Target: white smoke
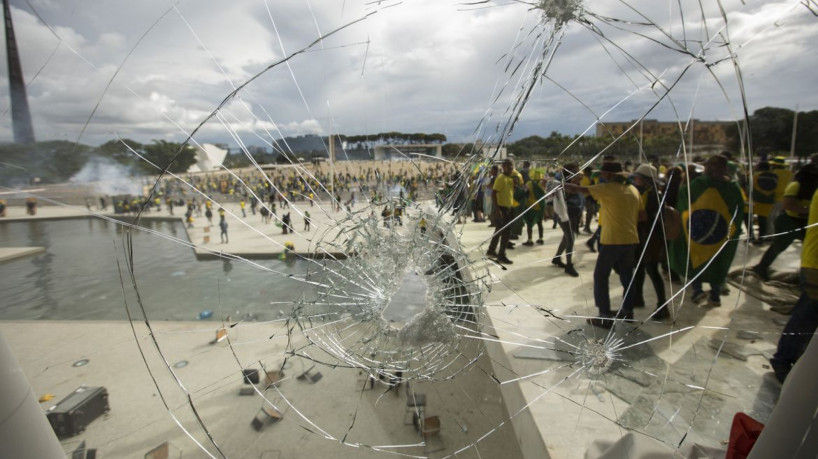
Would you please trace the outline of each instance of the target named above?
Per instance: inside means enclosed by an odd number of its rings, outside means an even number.
[[[84,184],[92,186],[96,192],[102,195],[118,195],[123,194],[138,195],[142,195],[142,186],[137,178],[134,178],[129,167],[120,164],[108,158],[95,156],[90,158],[83,168],[69,180],[76,184]]]

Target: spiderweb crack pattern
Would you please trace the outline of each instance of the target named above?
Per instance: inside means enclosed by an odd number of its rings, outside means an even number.
[[[122,84],[135,102],[151,104],[151,96],[119,81],[129,61],[165,20],[176,18],[227,84],[192,127],[163,110],[155,121],[176,127],[186,139],[169,164],[153,163],[123,137],[118,139],[131,154],[157,170],[146,200],[153,201],[165,189],[224,208],[233,228],[282,254],[280,263],[268,263],[149,228],[143,208],[131,223],[93,213],[125,229],[123,289],[131,332],[166,411],[203,454],[218,458],[259,452],[269,437],[260,436],[248,444],[236,444],[208,395],[225,393],[248,366],[260,366],[262,375],[280,372],[285,379],[253,386],[254,398],[280,415],[289,436],[343,445],[342,454],[426,456],[431,440],[411,433],[385,434],[379,425],[395,421],[382,413],[397,410],[419,425],[432,411],[444,421],[445,457],[483,457],[505,451],[490,442],[514,437],[529,424],[556,437],[540,439],[555,457],[578,456],[576,447],[600,436],[615,440],[630,431],[652,438],[676,453],[697,443],[714,446],[725,436],[726,413],[744,410],[763,418],[772,407],[754,393],[764,385],[758,369],[724,357],[736,331],[763,329],[762,320],[742,309],[746,299],[736,294],[723,310],[709,314],[684,302],[694,276],[667,283],[671,321],[656,321],[652,312],[635,321],[616,320],[610,332],[583,325],[595,312],[587,269],[575,284],[558,283],[543,265],[551,259],[542,252],[519,253],[513,270],[483,256],[491,233],[472,224],[457,224],[513,134],[544,111],[540,98],[580,106],[593,121],[546,168],[577,161],[581,171],[611,152],[645,163],[649,147],[640,134],[642,123],[658,113],[673,115],[678,148],[672,160],[691,163],[695,107],[722,103],[737,121],[743,159],[752,175],[753,151],[749,130],[749,105],[740,57],[765,38],[776,21],[817,15],[815,1],[776,2],[764,26],[752,28],[743,22],[760,2],[606,2],[554,0],[500,2],[488,0],[459,4],[459,15],[479,15],[484,11],[519,11],[517,35],[495,66],[501,68],[489,108],[474,127],[473,148],[464,148],[452,159],[429,159],[392,152],[408,165],[400,174],[377,170],[371,176],[343,179],[338,162],[326,169],[305,166],[282,139],[286,116],[259,101],[275,75],[288,77],[311,117],[322,86],[298,68],[302,59],[334,62],[334,51],[355,62],[355,74],[368,77],[378,72],[369,46],[378,44],[362,34],[388,12],[414,7],[414,2],[363,2],[351,20],[345,1],[331,14],[317,13],[309,2],[301,9],[315,36],[286,51],[282,14],[265,1],[263,8],[281,52],[239,79],[212,54],[179,4],[163,7],[106,81],[76,138],[89,134],[113,89]],[[286,283],[290,297],[269,297],[265,308],[232,318],[234,290],[219,281],[218,329],[225,329],[228,358],[208,374],[189,379],[175,366],[174,340],[186,341],[184,331],[162,332],[140,271],[136,233],[157,237],[225,259],[224,270],[248,268],[258,283]],[[186,145],[199,146],[213,130],[231,136],[250,166],[245,170],[225,168],[218,174],[269,212],[275,232],[290,224],[292,238],[309,245],[294,252],[265,225],[242,218],[233,198],[196,177],[170,172]],[[582,70],[563,71],[561,58],[582,40],[596,43],[594,58],[608,63],[612,88],[602,100],[592,100],[583,87]],[[251,140],[264,143],[290,160],[285,172],[268,173],[247,146]],[[283,215],[304,219],[310,210],[321,224],[316,232],[298,231]],[[318,395],[304,389],[320,370],[335,393]],[[765,330],[767,341],[749,349],[752,358],[769,352],[777,333]],[[595,125],[608,141],[596,150],[584,147]],[[738,265],[753,258],[746,237],[739,235]],[[426,410],[405,408],[406,399],[428,395]],[[629,116],[633,123],[618,130],[604,124],[615,116]],[[344,145],[329,137],[323,149],[347,155]],[[335,132],[336,116],[328,96],[329,120],[324,132]],[[63,47],[69,43],[28,4]],[[436,182],[446,183],[448,190],[433,207]],[[563,192],[564,181],[528,208]],[[352,190],[359,194],[357,205],[338,198]],[[652,231],[665,232],[660,213],[652,224]],[[214,347],[195,351],[213,358],[221,351]],[[638,151],[625,152],[619,146],[635,140]],[[266,197],[280,195],[278,212]],[[515,447],[508,447],[509,456],[524,454]],[[246,351],[257,346],[270,346],[254,354]],[[376,398],[365,391],[377,384]],[[406,177],[415,177],[413,191]]]

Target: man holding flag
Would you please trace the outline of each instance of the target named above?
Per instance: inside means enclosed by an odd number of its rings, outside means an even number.
[[[730,180],[728,173],[728,161],[724,156],[714,155],[706,161],[704,174],[696,178],[680,190],[677,205],[682,218],[683,234],[673,242],[670,252],[670,262],[672,270],[690,280],[693,291],[692,300],[697,303],[707,299],[707,305],[711,307],[720,307],[720,290],[725,281],[731,264],[736,252],[744,214],[742,193],[738,185]],[[711,287],[709,298],[703,290],[703,282],[708,282]]]

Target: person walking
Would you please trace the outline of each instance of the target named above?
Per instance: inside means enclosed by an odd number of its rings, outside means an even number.
[[[680,188],[677,206],[682,218],[683,235],[672,242],[670,254],[670,265],[674,272],[690,280],[693,291],[692,299],[696,304],[706,300],[709,307],[720,307],[720,292],[736,252],[744,214],[744,200],[738,184],[730,180],[727,169],[728,161],[723,155],[713,155],[706,161],[704,173],[692,180],[688,186]],[[709,297],[703,290],[703,282],[708,282],[711,287]]]
[[[783,383],[792,368],[809,344],[818,327],[818,225],[818,192],[814,192],[809,206],[808,223],[801,255],[801,267],[800,271],[801,287],[801,294],[782,333],[775,353],[770,362],[776,378],[779,382]]]
[[[587,319],[587,323],[598,327],[610,329],[614,324],[614,319],[633,320],[633,290],[631,284],[635,262],[635,253],[639,240],[637,225],[641,213],[644,219],[644,211],[641,207],[641,198],[636,188],[628,184],[621,163],[614,161],[605,161],[600,171],[601,183],[585,187],[569,183],[564,184],[566,191],[573,191],[588,194],[600,204],[600,215],[602,221],[598,256],[594,272],[594,298],[599,316]],[[616,268],[624,292],[621,310],[613,311],[610,306],[609,285],[610,272]]]
[[[283,214],[281,219],[282,225],[282,234],[286,234],[291,233],[293,232],[293,228],[291,226],[291,222],[290,213],[288,212]]]
[[[510,264],[514,263],[506,257],[506,250],[510,242],[511,224],[514,215],[513,211],[515,202],[513,196],[517,180],[515,177],[512,159],[506,159],[502,164],[502,172],[495,178],[494,182],[492,196],[493,210],[494,215],[492,219],[495,225],[495,232],[491,239],[486,255],[490,257],[497,257],[497,261],[503,264]],[[499,251],[497,248],[499,241]]]
[[[579,275],[574,268],[572,262],[572,258],[576,236],[575,231],[578,227],[582,210],[582,206],[579,199],[573,199],[580,197],[576,191],[571,191],[569,197],[564,189],[557,187],[554,192],[554,204],[555,218],[558,217],[559,225],[563,233],[563,236],[555,256],[552,260],[553,265],[563,268],[566,273],[573,277],[578,277]],[[560,185],[563,179],[570,183],[577,183],[580,178],[576,173],[578,169],[577,164],[568,164],[564,166],[563,175],[559,175],[555,181]],[[564,251],[567,263],[562,263],[561,256]]]
[[[220,230],[220,235],[221,243],[227,243],[229,242],[228,237],[228,225],[224,216],[221,216],[219,224]]]
[[[590,227],[597,212],[597,204],[595,200],[588,195],[584,201],[585,215],[584,227],[583,229],[586,234],[594,234]],[[581,186],[587,187],[595,183],[592,169],[589,165],[584,171],[580,183]]]
[[[758,245],[762,244],[767,233],[769,224],[768,219],[775,204],[775,198],[779,175],[772,171],[768,162],[764,161],[759,163],[753,176],[752,188],[753,208],[753,213],[757,219],[759,228],[756,238],[752,240],[753,244]],[[752,218],[748,223],[748,227],[752,227]]]
[[[775,233],[773,237],[771,246],[767,249],[759,263],[750,270],[765,281],[769,280],[769,268],[778,256],[796,239],[803,240],[806,226],[811,196],[818,187],[818,167],[812,164],[807,164],[795,174],[795,178],[785,189],[782,201],[782,212],[776,217],[774,223]]]
[[[645,307],[643,288],[646,274],[650,277],[657,299],[657,305],[653,318],[659,320],[670,318],[668,307],[663,307],[666,301],[664,281],[659,271],[659,265],[664,258],[665,250],[665,240],[661,222],[657,218],[660,214],[660,199],[655,186],[659,176],[657,169],[649,164],[640,164],[633,174],[633,182],[640,194],[640,198],[647,218],[637,224],[640,242],[636,254],[638,259],[633,281],[634,301],[634,307]]]
[[[545,190],[542,184],[542,174],[538,171],[534,170],[529,173],[530,180],[526,184],[527,191],[526,208],[523,217],[525,221],[528,240],[521,245],[528,246],[534,246],[533,235],[533,228],[536,224],[538,228],[538,244],[543,244],[543,235],[544,233],[542,221],[545,207]]]

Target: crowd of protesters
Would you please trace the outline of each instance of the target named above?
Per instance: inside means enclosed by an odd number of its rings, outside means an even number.
[[[571,257],[584,218],[584,231],[592,235],[585,244],[590,252],[598,252],[594,275],[594,294],[600,317],[589,320],[595,325],[609,327],[613,325],[612,318],[633,319],[633,308],[645,306],[643,287],[646,275],[650,278],[658,301],[652,319],[669,318],[662,269],[674,280],[689,279],[693,301],[711,307],[721,306],[720,296],[728,293],[726,279],[737,248],[743,225],[748,228],[753,244],[771,244],[753,271],[764,280],[769,278],[769,266],[793,241],[804,237],[809,203],[818,182],[818,165],[813,161],[792,174],[782,158],[760,163],[752,176],[726,152],[686,165],[662,165],[656,160],[633,167],[606,156],[598,170],[587,168],[580,173],[578,164],[550,165],[535,170],[526,161],[518,171],[510,159],[493,166],[481,183],[471,182],[480,189],[471,193],[474,221],[480,221],[479,215],[489,215],[494,232],[486,256],[502,264],[513,264],[507,252],[514,249],[525,225],[527,236],[524,246],[543,244],[543,221],[552,219],[564,234],[551,262],[572,276],[577,276]],[[611,271],[615,271],[625,291],[621,311],[613,311],[610,306],[608,282]],[[767,193],[753,208],[754,219],[747,212],[760,187]],[[598,227],[595,232],[591,226],[597,214]],[[536,225],[538,237],[535,242],[532,235]],[[710,292],[704,292],[704,284],[709,284]],[[774,230],[765,227],[774,221]]]
[[[485,256],[500,265],[514,264],[509,252],[524,247],[552,252],[551,263],[573,277],[580,276],[573,264],[581,231],[591,236],[584,242],[588,252],[597,253],[593,275],[594,302],[598,312],[587,323],[608,329],[620,321],[634,321],[634,309],[645,307],[644,283],[649,278],[657,301],[648,318],[661,321],[672,316],[665,287],[674,280],[690,288],[689,299],[705,307],[721,307],[721,296],[729,293],[726,279],[741,239],[765,249],[760,261],[749,271],[765,282],[771,278],[772,263],[796,240],[803,240],[801,280],[803,291],[787,329],[793,333],[782,339],[771,366],[782,381],[818,326],[818,229],[809,228],[817,220],[818,154],[803,166],[793,167],[781,156],[749,166],[735,161],[729,152],[704,158],[693,158],[689,164],[661,164],[656,156],[641,164],[623,163],[608,155],[598,165],[582,168],[576,163],[557,164],[554,160],[538,168],[524,160],[517,169],[512,159],[479,165],[463,180],[465,171],[449,162],[391,162],[339,167],[279,168],[269,171],[245,171],[192,175],[182,180],[167,178],[146,186],[151,192],[142,196],[113,196],[100,198],[100,211],[106,211],[110,201],[115,212],[123,214],[180,209],[188,226],[204,214],[210,227],[217,211],[222,243],[228,243],[225,208],[229,203],[238,218],[260,215],[262,224],[275,223],[285,234],[295,231],[291,203],[306,233],[312,229],[309,208],[315,206],[334,212],[351,211],[359,201],[379,205],[385,227],[403,226],[404,203],[434,198],[440,209],[451,210],[459,221],[468,213],[476,223],[486,222],[493,231]],[[611,308],[610,277],[614,271],[624,292],[619,310]],[[562,234],[556,247],[545,247],[544,233],[549,223]],[[417,227],[425,233],[427,221],[421,217]]]
[[[527,240],[521,245],[534,247],[533,230],[537,226],[537,245],[543,245],[543,222],[551,218],[564,234],[551,261],[571,276],[578,276],[571,259],[581,227],[592,236],[586,242],[589,252],[598,252],[593,275],[594,300],[599,314],[587,320],[590,325],[610,329],[618,320],[634,321],[634,308],[645,307],[643,290],[646,274],[651,280],[657,303],[649,318],[659,320],[671,317],[664,286],[670,281],[689,281],[692,301],[705,307],[721,307],[721,296],[729,293],[726,280],[745,227],[753,245],[769,244],[759,263],[750,269],[762,281],[769,281],[771,263],[796,240],[804,240],[801,258],[802,293],[771,363],[777,378],[782,382],[818,327],[818,228],[811,228],[818,219],[818,154],[804,165],[790,168],[783,157],[762,161],[751,168],[734,161],[729,151],[687,164],[663,165],[656,160],[636,166],[605,156],[599,169],[587,168],[580,172],[577,164],[551,165],[535,170],[526,161],[518,171],[510,158],[492,167],[481,182],[475,178],[471,185],[480,189],[471,193],[475,222],[480,214],[488,215],[494,231],[485,256],[501,264],[513,264],[507,252],[516,248],[515,240],[521,239],[523,223],[527,229]],[[612,271],[616,272],[624,292],[620,310],[611,309],[609,279]],[[591,226],[596,216],[596,232]]]
[[[448,163],[399,161],[393,162],[355,163],[352,167],[343,163],[333,168],[317,163],[311,168],[279,167],[264,171],[252,170],[199,174],[179,178],[163,178],[154,183],[145,184],[143,195],[124,195],[100,197],[99,211],[108,211],[107,202],[111,201],[114,213],[127,215],[148,214],[164,210],[172,216],[181,211],[188,227],[193,227],[195,219],[205,216],[208,227],[214,226],[214,203],[219,212],[218,226],[221,230],[221,243],[227,243],[227,223],[224,218],[225,206],[242,218],[259,215],[262,224],[274,223],[285,234],[294,232],[295,218],[303,219],[304,231],[311,231],[311,215],[303,209],[316,206],[336,212],[351,211],[359,201],[391,206],[388,218],[384,217],[385,225],[400,221],[404,205],[389,204],[391,197],[403,202],[441,197],[446,191],[444,185],[456,168]],[[89,197],[85,202],[90,211],[93,201]],[[297,205],[299,209],[294,215],[291,205]]]

